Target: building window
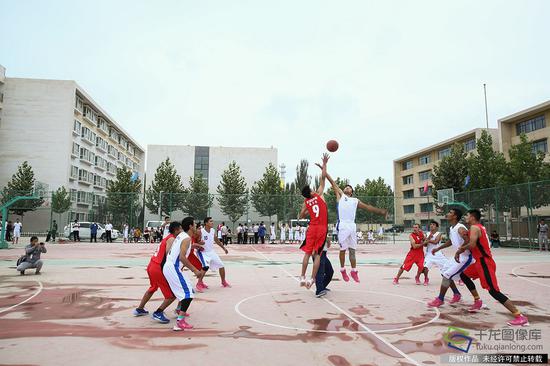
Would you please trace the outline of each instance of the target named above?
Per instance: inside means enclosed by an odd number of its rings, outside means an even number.
[[[117,149],[113,146],[112,145],[108,145],[108,154],[112,156],[114,159],[118,158],[118,153]]]
[[[91,175],[88,171],[83,169],[79,169],[79,181],[87,183],[89,183],[92,181],[91,176]]]
[[[426,156],[421,156],[419,159],[419,165],[425,165],[431,162],[431,156],[429,155],[424,155]]]
[[[82,127],[82,138],[86,141],[93,144],[96,144],[96,134],[86,127]]]
[[[79,157],[80,152],[80,148],[79,144],[73,142],[72,153],[73,156],[75,157]]]
[[[438,156],[439,160],[440,160],[447,156],[450,156],[451,152],[451,147],[446,147],[448,148],[443,149],[438,152]]]
[[[413,184],[413,175],[410,175],[403,177],[403,183],[404,185]]]
[[[98,116],[96,112],[88,106],[84,106],[84,117],[91,121],[95,125],[97,125],[97,122]]]
[[[547,139],[542,139],[544,140],[540,140],[532,142],[532,150],[533,154],[540,154],[538,153],[547,154],[548,152]]]
[[[109,131],[109,137],[113,139],[118,142],[118,135],[117,131],[113,128],[110,128]]]
[[[421,203],[420,206],[420,211],[423,213],[429,212],[433,212],[433,203]]]
[[[81,125],[80,121],[76,120],[74,120],[73,129],[73,133],[78,136],[80,136],[81,132]]]
[[[527,133],[535,131],[546,127],[545,119],[545,115],[541,115],[520,123],[516,124],[516,132],[518,136],[522,133]]]
[[[424,196],[423,197],[427,196],[431,196],[433,192],[433,190],[432,186],[428,186],[428,188],[427,192],[424,192],[424,187],[420,188],[419,187],[419,192],[420,196]]]
[[[413,163],[412,160],[408,160],[410,161],[403,162],[402,165],[402,170],[407,170],[412,168],[413,167]]]
[[[76,202],[77,196],[77,190],[75,189],[70,189],[70,198],[71,202]]]
[[[107,153],[108,145],[107,141],[102,138],[98,136],[96,138],[96,147],[101,150]]]
[[[404,205],[403,207],[405,215],[406,214],[410,214],[415,212],[414,205]]]
[[[464,143],[464,148],[465,152],[469,152],[475,149],[476,147],[476,139],[474,138],[469,140]]]
[[[200,175],[206,181],[208,181],[209,165],[209,147],[197,146],[195,148],[194,172],[195,178]]]
[[[75,101],[75,109],[76,109],[82,113],[83,111],[84,106],[83,105],[83,101],[80,97],[76,96]]]
[[[107,161],[103,158],[99,156],[95,156],[95,164],[97,168],[105,170],[107,167]]]
[[[80,150],[80,159],[85,161],[91,164],[93,164],[95,160],[95,154],[89,150],[85,148],[81,147]]]
[[[424,171],[419,173],[419,178],[421,182],[423,182],[427,180],[431,179],[431,172],[429,169],[428,171]]]
[[[108,134],[109,130],[107,123],[103,118],[99,117],[98,122],[98,128],[102,131]]]
[[[131,155],[135,155],[135,150],[134,146],[133,146],[130,144],[129,143],[128,150]]]
[[[78,167],[74,166],[71,166],[70,174],[70,178],[73,179],[78,179],[78,171],[79,171]]]
[[[403,198],[405,199],[409,199],[414,198],[414,190],[410,189],[412,190],[403,191]]]

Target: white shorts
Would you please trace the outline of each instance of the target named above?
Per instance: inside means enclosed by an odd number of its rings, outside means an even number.
[[[17,238],[21,237],[21,233],[17,231],[14,231],[14,238]]]
[[[439,271],[443,271],[446,266],[448,265],[448,261],[447,257],[445,257],[443,253],[439,252],[435,252],[437,253],[434,255],[430,253],[425,255],[424,267],[426,267],[430,269],[434,266],[438,267]]]
[[[275,239],[276,241],[276,237],[275,233],[272,233],[270,236],[270,240],[274,241]]]
[[[215,271],[224,268],[224,264],[217,253],[214,251],[202,251],[202,256],[206,264],[206,266],[208,266],[210,270]]]
[[[356,223],[346,223],[340,222],[337,227],[338,233],[338,242],[342,252],[350,248],[355,250],[357,246],[357,242]]]
[[[176,266],[166,263],[163,268],[163,273],[175,297],[180,301],[184,299],[189,299],[194,297],[193,285],[190,281],[186,274],[181,271],[179,267],[179,262]]]
[[[475,262],[471,254],[461,253],[458,264],[455,260],[454,257],[447,260],[447,263],[444,268],[441,272],[441,275],[446,278],[454,281],[459,280],[462,272],[465,271],[468,266]]]

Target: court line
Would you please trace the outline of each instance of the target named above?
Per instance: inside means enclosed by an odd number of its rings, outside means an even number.
[[[522,276],[517,274],[515,271],[520,268],[527,267],[529,266],[543,264],[547,262],[542,262],[544,263],[536,263],[520,265],[512,269],[512,273],[515,277],[531,283],[546,287],[550,287],[550,285],[541,283]]]
[[[421,366],[418,362],[402,351],[384,338],[377,334],[372,330],[368,327],[359,321],[352,315],[329,300],[323,297],[322,300],[323,300],[334,308],[341,312],[344,315],[357,324],[367,332],[365,333],[372,335],[380,341],[385,344],[394,351],[410,362],[417,366]],[[284,267],[278,265],[278,268],[287,274],[292,278],[298,282],[300,282],[294,275],[287,271]],[[269,258],[265,255],[252,246],[255,252],[256,252],[265,258],[268,262],[275,262]]]
[[[0,314],[11,310],[29,301],[35,297],[40,294],[43,289],[43,285],[42,282],[38,281],[35,281],[39,284],[39,288],[38,289],[33,295],[26,299],[22,301],[17,304],[11,306],[7,308],[1,309],[0,310]]]
[[[285,329],[320,333],[341,334],[364,334],[369,332],[363,331],[339,330],[328,330],[310,329],[288,326],[267,322],[253,318],[245,314],[240,310],[240,306],[244,303],[252,299],[268,295],[289,292],[288,290],[284,290],[280,291],[269,292],[253,295],[243,299],[236,304],[234,308],[235,311],[244,318],[260,324]],[[390,333],[415,329],[423,327],[438,320],[440,315],[439,309],[433,308],[436,312],[436,315],[430,320],[420,324],[407,327],[386,329],[372,331],[377,334],[384,333]],[[364,290],[339,290],[339,292],[347,292],[368,293],[392,296],[404,298],[423,304],[426,304],[422,301],[411,297],[395,294],[383,292]]]

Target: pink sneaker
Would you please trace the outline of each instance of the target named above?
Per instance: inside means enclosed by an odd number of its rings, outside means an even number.
[[[437,307],[437,308],[443,305],[444,303],[444,301],[441,301],[437,296],[436,298],[427,304],[430,307]]]
[[[342,277],[345,282],[349,282],[350,279],[345,269],[342,271],[341,269],[341,273]]]
[[[227,281],[223,281],[222,283],[222,287],[227,288],[231,288],[231,286]]]
[[[428,286],[429,284],[429,278],[425,278],[424,282],[424,286]]]
[[[415,277],[416,286],[417,285],[421,285],[421,281],[420,281],[419,277]]]
[[[201,281],[201,287],[204,289],[209,289],[209,288],[205,283]]]
[[[393,285],[398,285],[399,283],[397,278],[394,278],[393,281]]]
[[[181,319],[176,321],[176,323],[173,328],[174,331],[182,331],[186,329],[193,329],[193,326],[189,324],[185,321],[185,317]]]
[[[197,283],[196,287],[196,291],[200,293],[201,293],[205,292],[203,290],[203,288],[200,283]]]
[[[352,270],[350,274],[351,274],[351,276],[355,282],[359,283],[360,281],[358,275],[358,271],[354,271]]]
[[[459,280],[458,283],[459,286],[464,286],[464,282],[461,280]]]
[[[508,325],[511,326],[527,326],[529,325],[528,318],[525,316],[521,314],[520,314],[517,316],[512,320],[507,322]]]
[[[452,304],[457,303],[461,301],[461,294],[454,294],[452,298],[449,303]]]
[[[475,312],[479,311],[482,307],[483,303],[481,299],[477,300],[475,300],[471,307],[467,310],[470,312]]]

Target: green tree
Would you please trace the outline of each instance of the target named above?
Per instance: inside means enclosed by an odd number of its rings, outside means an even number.
[[[294,183],[297,191],[300,192],[303,187],[311,184],[311,176],[308,175],[308,170],[309,164],[307,160],[306,159],[302,159],[296,168],[296,177]]]
[[[297,190],[294,182],[290,183],[286,183],[284,188],[282,192],[282,196],[281,203],[279,206],[279,210],[277,214],[279,219],[287,223],[291,219],[297,219],[301,205],[303,201],[301,194]]]
[[[463,144],[456,143],[452,146],[450,155],[443,157],[439,163],[434,166],[432,177],[433,189],[433,196],[437,198],[437,191],[443,189],[453,188],[455,193],[462,192],[464,189],[465,180],[468,175],[468,167],[467,154],[465,153]]]
[[[194,178],[190,176],[189,181],[189,188],[185,190],[185,192],[182,203],[182,211],[187,214],[198,219],[204,219],[208,214],[208,210],[212,207],[214,198],[208,193],[208,183],[203,179],[201,173]]]
[[[147,188],[145,196],[145,204],[150,212],[157,213],[160,205],[162,215],[169,215],[174,211],[181,209],[183,210],[183,204],[185,200],[185,190],[180,175],[178,175],[175,167],[168,157],[166,160],[160,163],[156,170],[156,171],[150,186]]]
[[[132,172],[126,168],[117,169],[116,179],[108,183],[107,188],[107,204],[108,212],[111,218],[112,224],[118,227],[127,222],[131,227],[137,225],[138,218],[140,214],[141,207],[140,202],[140,195],[142,188],[142,184],[140,179],[132,179]]]
[[[32,167],[25,160],[18,168],[16,173],[12,177],[2,191],[1,203],[4,204],[18,196],[32,196],[35,183],[34,173]],[[43,200],[41,199],[31,200],[21,200],[9,207],[9,211],[21,216],[23,216],[25,212],[32,211],[43,204]]]
[[[62,214],[66,212],[70,209],[72,205],[70,195],[64,186],[58,188],[55,192],[52,193],[51,202],[51,210],[60,216]]]
[[[470,182],[467,188],[469,190],[491,188],[503,184],[506,174],[506,159],[502,153],[494,150],[492,136],[484,130],[476,143],[476,153],[470,154],[467,158],[467,167],[470,178]]]
[[[356,185],[353,194],[363,202],[370,205],[388,210],[391,215],[394,209],[394,194],[390,184],[389,186],[381,176],[376,179],[366,179],[363,185]],[[359,209],[357,212],[357,222],[378,223],[384,222],[384,217],[368,211]]]
[[[247,211],[249,201],[247,185],[239,167],[235,161],[232,161],[227,168],[222,174],[220,183],[217,188],[217,200],[220,206],[222,213],[228,217],[235,227],[235,222],[241,218]]]
[[[280,208],[283,191],[281,187],[281,179],[277,168],[270,162],[266,168],[262,178],[253,185],[251,189],[251,198],[252,204],[256,211],[263,216],[268,216],[270,221],[272,216],[277,214]]]

